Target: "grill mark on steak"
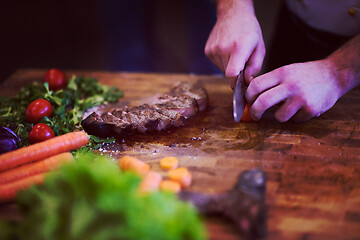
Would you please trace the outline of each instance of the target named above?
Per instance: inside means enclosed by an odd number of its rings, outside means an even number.
[[[160,97],[152,104],[143,104],[138,106],[118,108],[108,112],[100,113],[94,112],[81,122],[85,131],[91,134],[99,136],[108,136],[114,133],[121,135],[128,135],[137,132],[144,133],[148,131],[158,131],[165,130],[171,127],[179,127],[185,123],[186,119],[193,117],[198,111],[202,111],[206,108],[208,101],[208,96],[205,89],[199,86],[188,83],[182,82],[167,93]]]
[[[164,108],[170,110],[176,111],[177,112],[186,118],[189,118],[194,116],[198,110],[198,107],[195,99],[185,95],[173,96],[167,95],[159,98],[159,102],[155,105],[159,108]]]
[[[190,84],[186,82],[181,82],[180,84],[173,88],[170,92],[170,94],[174,96],[178,96],[183,94],[193,98],[197,101],[197,105],[199,109],[199,111],[204,111],[208,103],[208,96],[206,91],[201,87],[195,84],[195,85]]]

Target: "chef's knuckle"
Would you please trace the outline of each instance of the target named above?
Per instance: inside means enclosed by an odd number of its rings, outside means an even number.
[[[206,45],[205,49],[204,50],[206,56],[208,56],[212,55],[212,50],[210,46]]]
[[[251,84],[251,90],[255,93],[259,93],[261,92],[261,88],[260,83],[257,79],[253,79],[255,80],[251,81],[250,86]]]
[[[224,51],[231,52],[239,52],[241,50],[241,46],[245,46],[238,41],[234,40],[232,41],[231,41],[224,46]]]
[[[227,42],[226,46],[230,49],[232,49],[233,50],[238,48],[239,46],[239,45],[238,41],[234,40],[230,40],[232,41]]]
[[[275,70],[275,73],[277,77],[283,80],[286,79],[288,79],[292,76],[288,76],[289,69],[288,66],[285,66],[281,67]]]
[[[288,82],[286,85],[286,88],[289,93],[301,93],[301,89],[297,83],[298,82],[290,82],[292,81]]]
[[[217,53],[224,54],[226,51],[227,53],[227,48],[229,48],[225,45],[223,44],[219,45],[221,44],[217,45],[215,48],[215,50]]]

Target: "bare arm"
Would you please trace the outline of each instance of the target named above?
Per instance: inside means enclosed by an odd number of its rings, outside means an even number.
[[[332,54],[327,58],[330,63],[332,63],[333,67],[335,76],[338,79],[341,92],[340,91],[341,96],[340,97],[349,91],[356,86],[360,84],[360,34],[356,36]]]
[[[360,83],[360,33],[343,46],[328,57],[322,60],[303,63],[296,63],[282,67],[253,79],[250,83],[246,93],[246,97],[248,101],[252,106],[250,111],[253,119],[258,120],[267,109],[279,103],[281,104],[275,115],[278,121],[284,122],[292,118],[296,121],[304,121],[321,114],[328,110],[335,104],[338,99]]]
[[[260,72],[265,54],[265,47],[260,26],[255,15],[252,0],[217,0],[217,21],[211,32],[205,47],[205,53],[208,57],[225,75],[228,79],[231,87],[234,88],[235,84],[235,79],[234,79],[245,66],[246,64],[245,77],[248,83],[249,81]]]

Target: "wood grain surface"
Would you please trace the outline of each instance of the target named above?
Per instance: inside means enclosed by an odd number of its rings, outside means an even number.
[[[253,123],[235,123],[232,116],[232,92],[227,83],[221,76],[207,76],[172,74],[120,73],[68,71],[69,76],[73,74],[96,77],[103,84],[119,87],[124,93],[125,97],[120,100],[121,105],[134,105],[148,101],[155,95],[165,93],[179,81],[201,82],[208,92],[210,100],[209,107],[194,118],[187,121],[183,127],[171,129],[164,132],[144,135],[136,134],[125,139],[118,139],[116,143],[109,146],[103,146],[107,153],[116,158],[126,154],[135,156],[151,164],[152,168],[160,171],[159,160],[165,156],[178,156],[180,165],[189,168],[193,175],[193,184],[190,189],[196,191],[208,193],[217,193],[231,189],[238,174],[245,170],[258,167],[265,171],[268,179],[266,195],[268,235],[266,239],[360,239],[360,88],[354,89],[338,101],[333,108],[319,117],[303,123],[278,123],[272,118],[271,109],[260,121]],[[0,87],[0,95],[10,96],[16,94],[17,90],[26,83],[41,80],[44,70],[18,70]],[[217,218],[209,218],[205,220],[209,231],[209,239],[242,239],[231,222]],[[1,205],[0,212],[3,216],[16,216],[16,208],[12,205]]]

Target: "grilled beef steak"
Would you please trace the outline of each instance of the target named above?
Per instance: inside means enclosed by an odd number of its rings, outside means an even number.
[[[115,133],[119,135],[128,135],[135,132],[144,133],[148,131],[159,131],[164,130],[170,127],[178,127],[184,124],[186,119],[194,116],[198,111],[202,111],[206,108],[208,101],[208,96],[206,90],[203,88],[193,84],[183,82],[170,90],[170,92],[160,97],[152,104],[143,104],[139,106],[119,108],[109,112],[105,112],[101,114],[94,112],[81,122],[85,131],[96,136],[108,136]]]

